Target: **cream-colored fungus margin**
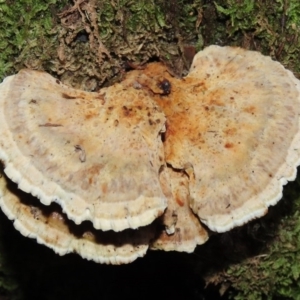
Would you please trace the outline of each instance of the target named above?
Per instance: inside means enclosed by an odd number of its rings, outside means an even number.
[[[0,179],[0,206],[9,219],[13,220],[15,228],[23,235],[27,237],[36,239],[38,243],[45,245],[53,250],[60,255],[75,252],[85,259],[92,260],[99,263],[112,264],[126,264],[131,262],[140,257],[144,256],[148,248],[149,241],[154,237],[154,230],[148,226],[137,230],[133,230],[129,229],[122,232],[118,232],[108,231],[104,232],[93,228],[91,223],[87,222],[77,225],[67,219],[57,204],[53,204],[49,206],[44,206],[34,197],[17,189],[16,185],[8,181],[3,174]]]
[[[20,189],[37,197],[43,204],[48,205],[53,202],[59,203],[67,216],[77,224],[89,219],[96,229],[120,231],[129,228],[136,228],[147,225],[162,214],[167,204],[159,182],[159,169],[164,163],[161,132],[165,130],[165,117],[160,109],[144,91],[125,87],[119,84],[103,89],[98,93],[90,93],[72,89],[45,73],[29,70],[22,70],[16,75],[6,78],[0,86],[0,159],[4,162],[6,175],[16,183]]]

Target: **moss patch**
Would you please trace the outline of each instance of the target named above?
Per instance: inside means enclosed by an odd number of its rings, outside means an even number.
[[[300,229],[300,179],[298,181],[290,185],[285,192],[283,201],[280,206],[281,210],[278,228],[275,227],[271,216],[262,221],[263,228],[259,230],[265,233],[259,238],[265,241],[260,250],[256,255],[245,260],[238,264],[230,266],[226,273],[226,278],[232,282],[233,286],[239,292],[231,295],[236,299],[272,299],[276,298],[289,299],[300,299]]]
[[[226,41],[230,40],[231,45],[241,46],[248,49],[258,50],[265,54],[271,56],[282,63],[288,68],[293,70],[299,78],[300,66],[298,63],[300,56],[300,42],[299,38],[300,20],[300,3],[296,0],[279,0],[275,1],[269,0],[263,1],[245,0],[241,1],[229,0],[224,1],[218,1],[214,2],[219,18],[225,18]]]

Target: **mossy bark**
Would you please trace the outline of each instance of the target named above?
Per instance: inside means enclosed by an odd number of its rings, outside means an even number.
[[[73,1],[43,0],[0,0],[0,79],[12,74],[25,67],[47,71],[69,84],[87,90],[94,90],[118,80],[130,63],[143,64],[154,59],[164,61],[178,75],[184,75],[188,69],[193,53],[210,44],[233,45],[259,51],[278,60],[294,72],[296,76],[300,77],[300,5],[298,0],[221,0],[217,1],[203,0],[142,0],[138,1],[120,0],[103,1],[97,0]],[[102,298],[112,299],[121,280],[126,280],[126,271],[139,282],[141,275],[151,281],[150,275],[159,278],[163,274],[173,280],[172,287],[195,298],[206,293],[198,288],[204,286],[201,276],[209,283],[214,284],[228,295],[228,290],[235,299],[270,299],[277,297],[296,299],[300,294],[299,269],[300,242],[299,222],[300,190],[298,181],[287,186],[284,198],[279,205],[273,208],[268,216],[225,234],[213,236],[206,245],[198,247],[195,255],[173,254],[151,254],[141,262],[122,267],[100,266],[69,256],[62,258],[56,257],[51,251],[23,238],[11,228],[10,224],[1,214],[0,245],[0,287],[2,294],[12,298],[43,296],[47,295],[47,299],[67,299],[66,292],[71,293],[72,286],[70,270],[80,277],[83,283],[87,285],[91,295],[95,295],[100,285]],[[72,289],[76,300],[86,287]],[[139,295],[135,291],[140,291],[132,280],[127,281],[136,290],[129,295]],[[167,273],[162,265],[171,269]],[[153,270],[155,265],[160,274]],[[102,277],[106,271],[109,277]],[[126,294],[123,284],[121,291]],[[122,274],[118,277],[114,272]],[[161,281],[155,280],[156,285]]]
[[[0,4],[0,79],[21,69],[27,67],[44,70],[61,77],[74,85],[89,89],[95,89],[119,74],[124,68],[124,62],[144,63],[155,58],[165,61],[182,74],[188,69],[190,50],[189,46],[193,46],[197,51],[210,44],[235,45],[260,51],[280,61],[298,74],[299,70],[298,63],[300,43],[298,38],[300,14],[300,5],[297,0],[256,0],[222,0],[213,2],[208,0],[173,0],[169,1],[157,0],[143,0],[139,1],[119,0],[110,1],[90,0],[58,1],[22,0],[18,1],[2,0]],[[83,83],[88,80],[91,85]]]

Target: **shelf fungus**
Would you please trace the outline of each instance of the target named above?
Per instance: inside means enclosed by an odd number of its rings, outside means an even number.
[[[141,70],[137,69],[127,73],[123,81],[94,93],[74,90],[45,73],[31,70],[22,70],[16,75],[7,77],[0,86],[0,157],[5,174],[0,179],[0,206],[22,234],[36,239],[62,255],[74,251],[83,257],[97,262],[117,264],[128,263],[145,254],[148,249],[191,252],[209,239],[206,227],[213,231],[224,232],[265,214],[269,206],[277,203],[282,196],[282,186],[296,177],[297,167],[300,163],[300,84],[293,74],[277,62],[256,52],[230,47],[211,46],[196,54],[189,73],[185,78],[175,78],[163,63],[151,63]]]
[[[48,206],[43,205],[33,196],[17,189],[16,185],[8,180],[1,170],[0,187],[0,196],[1,208],[8,218],[14,221],[14,226],[24,236],[37,239],[37,242],[46,246],[52,249],[58,254],[63,255],[74,252],[85,258],[99,263],[114,264],[125,264],[134,261],[136,258],[144,256],[149,246],[149,242],[154,238],[154,231],[152,225],[143,227],[138,230],[127,229],[121,232],[107,231],[96,230],[89,221],[78,225],[69,220],[58,205],[54,203]]]

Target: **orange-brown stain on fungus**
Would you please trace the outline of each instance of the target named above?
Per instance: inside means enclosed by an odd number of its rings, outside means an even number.
[[[237,132],[237,128],[227,128],[229,129],[224,129],[223,131],[225,135],[230,136],[232,136],[236,134]]]
[[[255,115],[256,110],[255,106],[249,106],[245,108],[244,111],[253,115],[254,113]]]
[[[133,115],[132,111],[134,110],[132,108],[128,108],[125,106],[122,107],[123,111],[123,116],[126,117],[130,117]]]
[[[180,197],[176,197],[176,201],[179,206],[182,207],[184,206],[184,202],[182,201]]]
[[[108,190],[108,185],[109,184],[105,183],[101,185],[101,189],[103,194],[106,194]]]
[[[211,99],[209,102],[209,104],[213,106],[213,105],[220,106],[224,106],[225,105],[224,101],[222,101],[218,99],[214,98],[215,99]]]
[[[87,113],[85,116],[86,121],[87,120],[92,118],[96,116],[95,115],[94,113]]]
[[[62,93],[62,98],[70,100],[77,99],[78,97],[77,96],[73,96],[66,93]]]
[[[106,104],[105,103],[105,93],[103,94],[97,94],[99,93],[95,94],[95,99],[99,100],[102,105]]]
[[[225,148],[230,149],[234,147],[234,144],[232,143],[228,142],[225,144]]]

